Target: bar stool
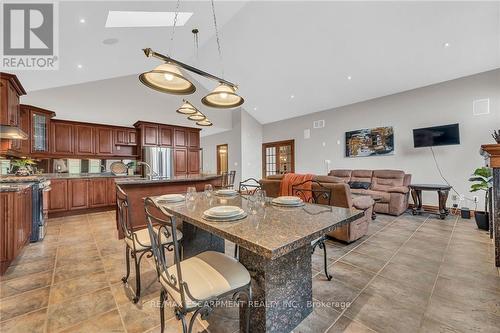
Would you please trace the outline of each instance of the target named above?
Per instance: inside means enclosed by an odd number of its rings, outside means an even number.
[[[292,195],[297,196],[307,202],[315,204],[321,204],[331,206],[332,193],[330,189],[321,185],[318,181],[308,180],[301,183],[296,184],[292,185]],[[325,241],[327,240],[326,235],[324,235],[319,238],[311,242],[311,248],[312,246],[311,254],[313,254],[317,246],[318,247],[323,250],[324,258],[324,272],[328,281],[332,280],[332,275],[330,275],[327,268],[328,264],[327,254]]]
[[[161,331],[163,333],[165,329],[164,305],[169,295],[176,305],[174,309],[177,319],[181,320],[184,333],[191,333],[197,316],[200,315],[202,319],[206,319],[213,310],[213,306],[224,297],[231,296],[234,301],[240,302],[243,296],[246,306],[245,318],[246,332],[249,333],[249,320],[251,296],[250,274],[243,265],[233,258],[222,253],[211,251],[204,252],[185,260],[180,261],[180,248],[178,240],[178,233],[176,219],[169,214],[151,198],[145,198],[145,211],[152,250],[159,279],[162,289],[160,293],[160,309]],[[172,245],[174,253],[173,263],[168,263],[164,252],[159,244],[162,237],[172,239]],[[193,313],[188,325],[185,318],[188,313]],[[161,212],[161,216],[151,214],[152,210]],[[159,225],[156,231],[153,225]]]
[[[134,231],[130,222],[131,210],[127,194],[123,191],[119,185],[116,185],[116,192],[118,215],[118,221],[124,235],[124,239],[126,246],[125,252],[126,260],[126,275],[122,279],[122,283],[127,283],[130,273],[130,257],[134,258],[134,262],[136,277],[136,291],[133,300],[134,304],[138,302],[140,297],[141,289],[140,265],[142,259],[145,254],[149,257],[153,256],[149,234],[147,228],[135,231]],[[167,248],[172,245],[172,240],[164,237],[161,241],[161,246]],[[182,239],[182,232],[178,231],[178,236],[179,240]]]

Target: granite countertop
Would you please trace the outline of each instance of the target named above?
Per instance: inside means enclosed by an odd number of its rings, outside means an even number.
[[[35,182],[41,182],[46,180],[55,179],[69,179],[92,178],[111,178],[109,177],[118,178],[139,178],[141,175],[132,175],[134,176],[126,175],[115,175],[111,173],[47,173],[42,173],[44,174],[39,174],[27,176],[21,176],[9,175],[0,177],[0,183],[6,183],[4,182],[12,183]]]
[[[141,178],[118,179],[116,182],[119,185],[133,185],[154,184],[172,183],[179,182],[186,182],[193,181],[191,182],[200,181],[206,181],[216,179],[222,177],[221,175],[211,174],[190,174],[192,175],[175,176],[171,178],[164,178],[154,179],[156,178],[150,179],[141,177]]]
[[[19,192],[24,190],[30,187],[35,183],[32,182],[25,182],[21,183],[1,183],[0,186],[0,193],[7,192]]]
[[[242,220],[230,222],[210,222],[203,219],[203,212],[211,207],[225,205],[239,206],[247,211],[248,198],[238,195],[232,198],[223,198],[215,196],[208,198],[204,197],[203,193],[198,193],[194,201],[187,203],[183,202],[176,204],[160,204],[166,211],[180,219],[225,239],[233,242],[261,256],[271,259],[277,258],[305,245],[347,223],[354,221],[363,215],[363,211],[352,209],[329,206],[315,205],[306,203],[303,207],[277,207],[267,203],[265,208],[256,214],[248,216]]]

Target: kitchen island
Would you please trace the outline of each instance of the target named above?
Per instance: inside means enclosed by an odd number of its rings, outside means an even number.
[[[186,193],[188,187],[195,187],[198,192],[203,191],[206,184],[212,184],[213,186],[220,185],[222,176],[214,174],[192,174],[188,175],[176,176],[166,179],[130,178],[114,180],[128,196],[130,208],[130,222],[134,230],[139,230],[147,227],[144,210],[144,198],[150,196],[156,196],[166,194]],[[117,226],[119,238],[123,238],[123,234],[117,219]]]

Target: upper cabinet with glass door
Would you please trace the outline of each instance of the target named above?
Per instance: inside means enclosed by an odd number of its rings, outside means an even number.
[[[50,138],[49,134],[50,128],[50,122],[51,118],[55,116],[55,113],[51,111],[27,105],[21,105],[22,108],[28,108],[30,113],[31,125],[31,135],[30,139],[31,143],[31,153],[34,155],[41,155],[49,153],[49,144]]]

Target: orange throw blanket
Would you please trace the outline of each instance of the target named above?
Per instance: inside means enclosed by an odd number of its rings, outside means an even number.
[[[293,195],[292,190],[292,186],[300,184],[304,182],[309,181],[313,179],[313,174],[302,174],[288,173],[283,176],[283,178],[281,182],[280,193],[281,196],[288,196]],[[311,188],[312,190],[312,184],[313,183],[309,182],[299,186],[305,191],[300,193],[300,197],[305,201],[308,202],[312,195]]]

